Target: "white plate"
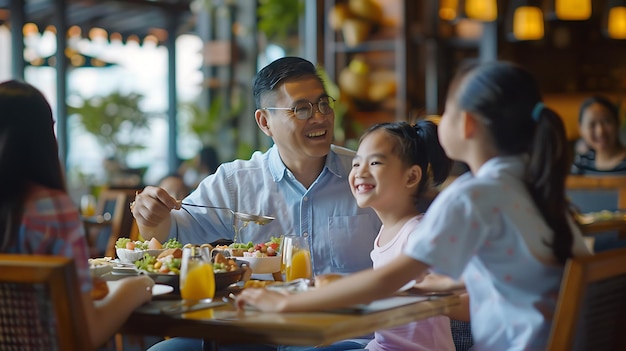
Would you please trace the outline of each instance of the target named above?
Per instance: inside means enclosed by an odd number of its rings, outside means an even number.
[[[112,267],[112,274],[117,275],[137,275],[140,273],[134,266],[132,267],[122,266]]]
[[[155,296],[167,294],[173,291],[174,289],[172,286],[160,284],[155,284],[152,289],[152,295]]]

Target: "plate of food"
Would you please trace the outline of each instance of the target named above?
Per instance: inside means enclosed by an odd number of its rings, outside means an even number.
[[[179,289],[180,277],[179,279],[182,251],[179,249],[166,250],[156,257],[150,256],[145,256],[140,260],[136,261],[135,264],[138,270],[148,275],[158,284],[165,284],[174,287],[175,293],[179,293]],[[227,258],[220,254],[213,257],[213,268],[215,280],[216,291],[222,290],[234,283],[246,278],[247,267],[247,262],[238,260],[234,258]]]
[[[115,263],[113,261],[110,257],[106,257],[102,258],[92,258],[88,259],[90,271],[92,277],[98,277],[113,271]]]

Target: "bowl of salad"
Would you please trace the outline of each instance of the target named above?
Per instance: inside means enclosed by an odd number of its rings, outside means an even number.
[[[281,256],[279,252],[280,238],[271,237],[270,241],[264,243],[260,243],[252,245],[245,251],[244,250],[242,260],[247,261],[249,264],[253,274],[263,274],[279,272],[281,271]]]
[[[174,239],[170,239],[163,244],[160,243],[157,239],[153,238],[149,241],[141,240],[132,241],[128,238],[119,238],[116,242],[116,253],[120,262],[123,263],[132,263],[143,258],[145,254],[156,257],[159,256],[164,250],[172,248],[182,248],[182,244]]]

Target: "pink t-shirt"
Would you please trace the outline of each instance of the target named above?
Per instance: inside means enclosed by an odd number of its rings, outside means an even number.
[[[455,351],[455,347],[452,338],[449,318],[445,316],[438,316],[423,320],[409,323],[405,325],[383,330],[376,331],[374,339],[369,342],[365,349],[372,351],[406,351],[410,350],[423,351],[443,350],[448,351]],[[374,248],[370,254],[374,268],[381,267],[401,255],[410,235],[420,235],[415,232],[422,215],[413,218],[406,222],[400,231],[390,242],[383,246],[379,246],[380,231],[374,243]]]

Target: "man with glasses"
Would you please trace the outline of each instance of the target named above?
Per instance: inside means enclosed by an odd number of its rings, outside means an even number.
[[[184,199],[185,203],[226,207],[240,212],[273,216],[275,220],[262,226],[253,224],[242,227],[239,236],[241,242],[262,243],[284,234],[293,234],[307,238],[311,252],[312,268],[315,275],[326,273],[349,273],[371,267],[370,250],[381,224],[374,211],[369,208],[359,208],[351,193],[348,178],[354,151],[332,145],[334,121],[334,99],[328,96],[312,62],[296,57],[286,57],[274,61],[259,72],[254,81],[253,90],[256,106],[255,119],[258,126],[275,144],[266,152],[256,151],[249,160],[238,160],[222,164],[214,173],[203,180],[195,191]],[[191,207],[183,207],[162,189],[155,187],[146,187],[136,198],[132,211],[143,237],[147,239],[154,237],[163,242],[169,238],[177,238],[180,242],[200,244],[211,242],[221,238],[233,239],[235,235],[231,214],[227,211],[223,211]],[[183,349],[181,342],[187,341],[179,339],[157,344],[152,350]],[[248,349],[263,350],[258,344]]]
[[[298,57],[286,57],[274,61],[259,72],[254,80],[253,91],[256,106],[255,119],[258,126],[275,144],[265,152],[255,152],[249,160],[238,160],[222,164],[214,173],[203,180],[195,191],[183,200],[187,203],[227,207],[240,212],[273,216],[275,220],[262,226],[251,223],[240,230],[239,241],[244,242],[262,243],[284,234],[294,234],[308,238],[314,274],[330,273],[349,273],[371,267],[370,253],[372,243],[380,229],[380,222],[373,210],[359,208],[350,191],[348,177],[354,152],[332,144],[334,121],[334,99],[328,95],[312,63]],[[136,198],[132,211],[144,239],[154,237],[163,242],[172,236],[183,243],[209,243],[221,238],[233,239],[235,235],[231,214],[227,211],[212,210],[190,207],[180,208],[180,204],[163,190],[156,187],[146,187]]]

